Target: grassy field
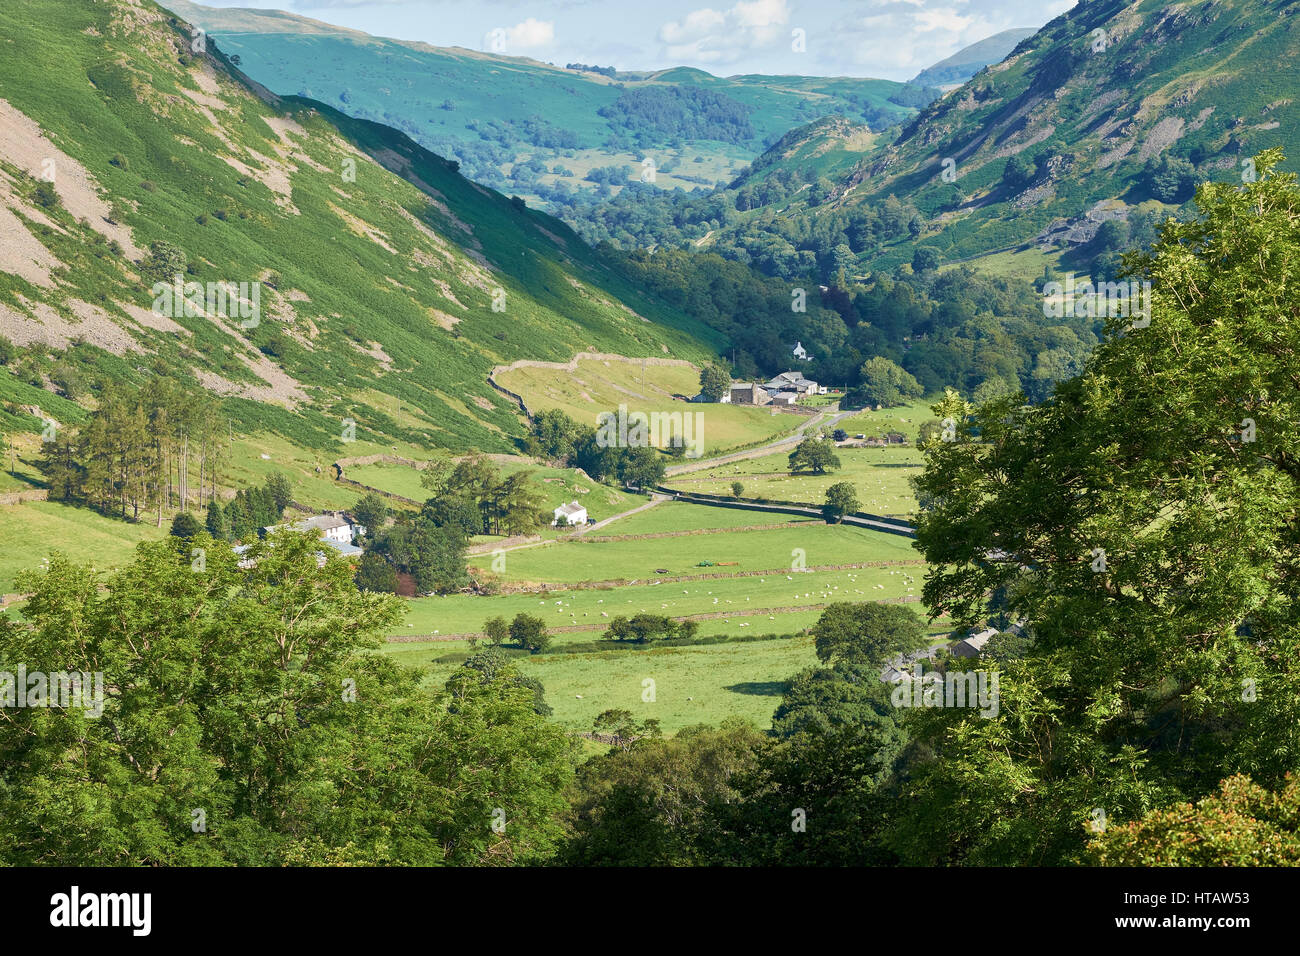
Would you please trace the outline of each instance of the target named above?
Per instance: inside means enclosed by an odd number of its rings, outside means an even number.
[[[137,543],[144,540],[155,540],[167,535],[167,525],[160,529],[147,522],[131,523],[102,516],[95,511],[49,502],[30,502],[21,505],[0,506],[0,518],[6,530],[5,547],[0,553],[0,592],[13,592],[15,575],[21,570],[37,567],[51,551],[62,551],[74,560],[103,569],[127,563]]]
[[[880,435],[891,430],[904,434],[910,443],[915,441],[921,424],[936,419],[930,407],[940,399],[939,395],[913,401],[902,406],[875,411],[869,410],[858,412],[837,424],[852,438],[855,434]]]
[[[714,534],[662,539],[639,539],[601,542],[563,541],[507,552],[503,579],[510,581],[545,583],[643,580],[660,576],[755,571],[788,568],[800,558],[809,566],[892,560],[908,560],[916,557],[908,539],[851,526],[808,524],[768,530],[740,531],[721,530]],[[707,560],[721,567],[699,566]]]
[[[837,452],[842,468],[820,476],[808,474],[790,475],[788,471],[788,453],[784,452],[722,465],[708,470],[666,479],[665,484],[673,489],[730,496],[732,481],[743,483],[743,496],[805,502],[818,505],[824,502],[826,490],[833,484],[847,480],[855,485],[862,511],[892,516],[908,516],[915,510],[915,499],[907,479],[921,473],[922,455],[909,445],[883,448],[839,448]]]
[[[808,524],[823,525],[823,520],[816,518],[713,507],[669,501],[627,517],[598,531],[596,535],[625,535],[735,528],[763,525],[785,524],[790,526]]]
[[[921,424],[934,418],[928,406],[935,399],[923,399],[897,408],[860,412],[838,423],[851,438],[859,433],[870,436],[895,431],[907,436],[908,445],[881,447],[841,447],[836,451],[843,467],[824,475],[789,475],[788,451],[722,464],[712,468],[665,479],[665,485],[677,489],[730,497],[732,483],[739,480],[744,487],[741,496],[805,502],[820,506],[830,485],[847,480],[855,485],[862,510],[892,516],[908,516],[915,510],[915,500],[908,479],[918,474],[924,461],[913,445]]]
[[[407,619],[397,633],[426,634],[477,633],[486,619],[499,615],[509,618],[524,612],[540,616],[551,626],[604,624],[611,617],[645,612],[677,617],[735,611],[734,618],[720,617],[713,620],[733,625],[744,621],[753,632],[798,629],[783,619],[790,611],[769,616],[763,610],[814,606],[838,600],[863,601],[919,594],[922,565],[903,566],[751,575],[682,582],[654,582],[608,588],[556,588],[543,592],[518,592],[492,596],[456,595],[409,600]],[[519,553],[509,552],[507,560]]]
[[[498,383],[522,396],[531,411],[560,409],[584,425],[594,427],[601,412],[617,412],[619,405],[626,405],[629,412],[698,414],[698,430],[690,435],[702,440],[702,454],[708,455],[778,437],[792,431],[806,420],[801,416],[748,406],[725,404],[692,404],[686,400],[699,392],[698,369],[687,366],[645,366],[632,362],[583,360],[574,372],[553,368],[526,367],[498,374]],[[664,434],[659,444],[667,443]]]
[[[561,654],[516,658],[521,671],[542,681],[555,721],[570,730],[589,730],[596,715],[607,709],[626,708],[639,718],[658,718],[669,735],[688,725],[702,723],[715,724],[730,716],[743,716],[762,728],[768,727],[788,678],[817,662],[810,636],[797,638],[692,647],[610,651],[586,654]],[[438,663],[435,658],[448,654],[444,645],[388,645],[384,651],[399,661],[426,671],[428,685],[439,687],[460,663]],[[643,681],[654,680],[654,702],[643,702]]]

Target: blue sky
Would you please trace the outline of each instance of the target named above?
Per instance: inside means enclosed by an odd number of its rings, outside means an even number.
[[[1075,0],[685,0],[279,0],[199,0],[209,6],[279,9],[382,36],[526,56],[562,65],[571,61],[635,71],[689,65],[720,75],[748,73],[867,76],[903,80],[965,46],[1012,27],[1038,27],[1074,6]]]

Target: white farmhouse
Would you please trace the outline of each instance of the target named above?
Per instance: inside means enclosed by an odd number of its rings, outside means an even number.
[[[561,505],[554,509],[554,515],[553,526],[558,526],[562,518],[569,526],[586,524],[588,520],[587,510],[577,500]]]

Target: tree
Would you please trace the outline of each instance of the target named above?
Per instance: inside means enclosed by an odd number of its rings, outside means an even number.
[[[60,206],[60,198],[52,183],[40,179],[33,190],[33,197],[39,206],[46,209],[52,209]]]
[[[282,519],[285,510],[292,501],[292,484],[286,476],[279,472],[273,472],[267,476],[263,486],[268,494],[274,510],[267,525]]]
[[[230,533],[229,523],[225,510],[219,501],[213,499],[207,506],[205,521],[205,530],[216,540],[228,540]]]
[[[434,499],[442,497],[451,486],[451,480],[455,465],[451,458],[445,453],[438,453],[428,461],[420,473],[421,485],[430,492],[430,497]]]
[[[839,482],[832,485],[827,489],[823,513],[827,523],[841,523],[844,515],[858,510],[859,504],[854,485],[850,482]]]
[[[1133,822],[1109,824],[1088,846],[1087,861],[1093,865],[1143,867],[1164,866],[1189,867],[1215,867],[1300,866],[1300,788],[1295,777],[1288,777],[1284,787],[1276,793],[1264,789],[1242,774],[1223,781],[1219,792],[1193,803],[1185,802],[1149,811]]]
[[[1036,169],[1021,153],[1009,157],[1003,169],[1002,180],[1005,187],[1012,192],[1017,193],[1027,188],[1032,183]]]
[[[493,646],[500,646],[510,639],[510,626],[503,616],[496,616],[485,621],[482,628]]]
[[[159,282],[172,283],[177,275],[183,275],[187,268],[187,259],[183,251],[174,244],[161,240],[150,243],[148,255],[141,261],[139,269],[142,275],[150,284]]]
[[[927,272],[936,270],[940,264],[941,258],[939,251],[932,246],[917,246],[913,254],[912,265],[914,272],[919,273]]]
[[[738,481],[733,481],[730,486],[734,498],[740,498],[744,491],[744,486],[742,482]]]
[[[554,712],[546,702],[544,686],[539,679],[522,675],[518,671],[502,651],[494,647],[470,655],[462,666],[478,673],[482,683],[489,686],[497,680],[503,680],[511,685],[523,688],[533,695],[533,712],[546,718]]]
[[[412,575],[420,592],[442,594],[451,592],[469,585],[465,562],[466,538],[459,529],[438,526],[422,518],[417,518],[413,523],[393,525],[371,547],[387,557],[396,568]]]
[[[174,517],[171,524],[170,535],[188,541],[194,538],[200,531],[204,530],[197,519],[191,514],[187,512],[179,512]]]
[[[420,514],[421,519],[437,527],[451,529],[466,539],[485,532],[485,520],[483,512],[477,502],[462,494],[445,493],[439,497],[427,499]]]
[[[995,613],[1023,619],[1035,635],[1023,658],[1000,663],[1000,714],[987,720],[953,709],[914,711],[916,736],[934,755],[903,787],[891,843],[908,862],[1068,861],[1082,854],[1093,809],[1101,806],[1110,819],[1134,819],[1149,809],[1197,800],[1237,773],[1269,790],[1300,766],[1300,675],[1291,664],[1300,650],[1292,516],[1300,512],[1300,436],[1290,424],[1300,415],[1300,394],[1294,389],[1300,330],[1289,318],[1300,304],[1300,236],[1293,213],[1300,201],[1295,175],[1277,173],[1280,151],[1267,151],[1256,158],[1257,182],[1202,185],[1197,193],[1198,214],[1185,222],[1169,221],[1151,252],[1131,259],[1139,278],[1151,282],[1151,326],[1133,329],[1118,316],[1078,377],[1058,384],[1049,403],[1026,408],[1006,399],[963,414],[951,407],[935,414],[955,420],[956,441],[929,441],[918,489],[934,503],[916,517],[918,548],[927,556],[926,605],[950,613],[958,627],[979,624]],[[1150,428],[1177,407],[1178,429]]]
[[[860,389],[868,404],[886,407],[893,407],[904,404],[907,400],[921,396],[924,390],[915,377],[888,358],[877,356],[866,361],[861,368],[860,373],[862,383]]]
[[[512,620],[509,626],[509,634],[512,641],[522,648],[535,654],[547,649],[551,643],[551,638],[547,630],[544,620],[533,615],[521,613]]]
[[[675,636],[678,632],[678,624],[670,617],[642,612],[631,617],[617,616],[612,619],[601,639],[607,640],[643,644],[656,640]],[[693,628],[688,636],[693,636]]]
[[[686,727],[670,738],[661,737],[652,719],[639,724],[628,710],[604,712],[596,721],[597,732],[612,733],[629,743],[586,761],[580,769],[575,795],[572,837],[559,857],[566,865],[674,866],[720,864],[728,860],[720,844],[718,822],[729,817],[740,794],[739,783],[757,769],[764,736],[750,725],[732,717],[718,728]]]
[[[729,392],[731,381],[730,374],[720,366],[714,364],[710,364],[703,367],[700,372],[699,381],[701,392],[708,401],[718,402]]]
[[[1168,203],[1180,203],[1189,198],[1195,186],[1196,178],[1196,169],[1187,161],[1164,153],[1158,159],[1154,158],[1148,160],[1144,169],[1145,178],[1148,189],[1155,198]]]
[[[536,456],[555,461],[570,463],[575,453],[576,445],[583,435],[584,429],[580,424],[564,412],[558,409],[539,411],[533,419],[530,430],[529,451]]]
[[[813,474],[825,474],[828,470],[840,468],[841,463],[831,443],[811,436],[804,438],[789,456],[789,467],[792,474],[810,470]]]
[[[358,565],[355,577],[356,586],[361,590],[377,593],[395,594],[398,590],[399,582],[396,572],[385,557],[374,551],[370,551],[363,555]]]
[[[871,667],[882,667],[897,654],[916,649],[925,645],[925,631],[922,622],[912,610],[902,605],[890,605],[871,602],[858,603],[836,602],[826,607],[812,630],[817,657],[825,663],[843,662],[858,663]]]
[[[620,477],[626,486],[644,490],[653,488],[663,479],[666,468],[665,463],[652,448],[642,446],[626,449],[621,461]]]
[[[377,493],[372,491],[365,494],[353,505],[352,512],[355,519],[365,530],[366,536],[372,540],[382,531],[389,515],[390,509],[385,499]]]
[[[982,405],[988,402],[1012,396],[1019,392],[1019,386],[1003,378],[994,376],[987,379],[976,388],[972,397],[974,404]]]
[[[71,866],[360,865],[498,865],[541,861],[551,856],[562,833],[563,794],[572,779],[571,746],[562,729],[535,714],[533,693],[502,673],[487,679],[465,667],[466,678],[435,695],[420,687],[423,675],[378,653],[381,636],[402,618],[401,602],[390,596],[357,592],[348,563],[331,556],[318,568],[319,539],[278,531],[252,547],[252,567],[240,568],[232,550],[201,532],[193,543],[206,549],[206,570],[197,574],[172,542],[142,543],[125,567],[105,575],[54,553],[47,568],[21,575],[25,620],[0,624],[0,671],[26,666],[113,675],[89,694],[91,707],[9,708],[0,724],[1,815],[0,865],[31,866],[52,858]],[[509,827],[499,834],[486,823],[495,806],[509,807]],[[195,806],[205,810],[207,834],[197,839],[190,826]]]

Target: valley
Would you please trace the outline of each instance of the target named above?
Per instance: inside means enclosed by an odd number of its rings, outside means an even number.
[[[1279,866],[1300,864],[1300,689],[1297,578],[1300,191],[1294,156],[1298,1],[1083,0],[1055,14],[941,10],[928,1],[836,13],[760,0],[716,10],[544,2],[536,9],[353,2],[280,10],[153,0],[25,0],[0,6],[0,798],[1,868],[135,867],[140,872],[415,867],[887,867],[898,873],[969,867]],[[1075,279],[1129,292],[1075,296]]]

